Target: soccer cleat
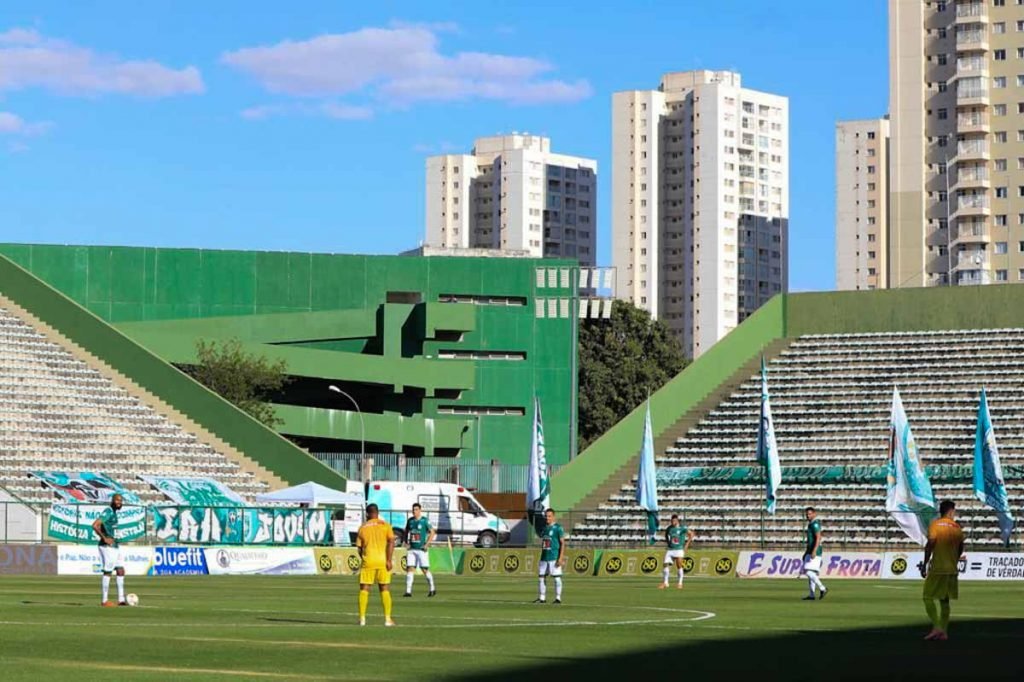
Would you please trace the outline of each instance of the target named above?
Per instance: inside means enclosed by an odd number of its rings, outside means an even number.
[[[829,590],[821,590],[819,594],[818,599],[820,600],[824,599],[828,591]]]
[[[122,601],[118,602],[117,606],[122,606],[126,607],[129,606],[128,602],[126,601]]]
[[[407,592],[403,594],[403,597],[407,598],[413,596],[411,592]]]
[[[396,625],[396,624],[393,620],[389,619],[388,619],[384,622],[385,627],[392,627]]]
[[[677,589],[683,589],[683,584],[677,584]]]
[[[556,598],[553,603],[554,604],[560,604],[562,603],[560,598]]]
[[[430,590],[427,596],[430,597],[434,597],[436,594],[436,590]]]
[[[365,626],[366,624],[366,619],[364,618],[360,618],[359,621],[359,626]]]
[[[662,583],[658,585],[658,589],[663,590],[667,588],[668,586],[668,584],[666,583]]]
[[[812,595],[808,596],[806,596],[801,600],[805,601],[815,601],[815,597]]]
[[[539,599],[535,599],[532,603],[537,604],[545,604],[547,600],[538,598]]]
[[[945,632],[940,631],[934,638],[935,641],[946,641],[950,638],[948,638],[948,634]]]
[[[104,607],[116,607],[118,603],[111,601],[107,601],[101,602],[101,606]]]

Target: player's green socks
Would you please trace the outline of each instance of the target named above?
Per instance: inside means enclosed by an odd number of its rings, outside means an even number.
[[[391,620],[392,604],[392,599],[390,591],[381,591],[381,597],[385,618],[385,620]]]
[[[360,619],[365,619],[368,606],[369,598],[369,592],[364,590],[360,590],[359,595],[358,603],[359,607],[359,615]]]
[[[939,627],[943,632],[947,632],[950,620],[951,609],[949,600],[940,600],[939,604],[940,606],[940,622]]]
[[[939,617],[938,611],[936,608],[934,600],[925,598],[924,601],[925,608],[929,618],[934,628],[941,629],[941,623]]]

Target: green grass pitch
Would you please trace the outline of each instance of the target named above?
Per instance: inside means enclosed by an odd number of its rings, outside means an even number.
[[[367,627],[356,626],[356,588],[351,578],[299,577],[128,577],[128,590],[140,595],[140,608],[99,608],[99,578],[45,577],[0,577],[0,680],[352,680],[513,679],[523,682],[542,680],[793,680],[961,678],[965,680],[1024,679],[1024,587],[1010,583],[964,583],[954,608],[950,642],[921,642],[926,630],[919,583],[834,581],[825,601],[803,602],[805,583],[799,580],[689,580],[683,590],[658,590],[652,580],[567,578],[563,605],[534,605],[535,579],[438,576],[439,596],[427,600],[423,578],[417,578],[415,598],[401,598],[402,582],[395,582],[395,628],[384,629],[379,597],[373,593]]]

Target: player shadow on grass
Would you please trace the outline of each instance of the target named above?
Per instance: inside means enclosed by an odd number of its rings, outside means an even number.
[[[530,682],[549,679],[565,681],[613,680],[620,682],[672,679],[715,680],[815,680],[823,682],[838,680],[915,680],[919,679],[1002,680],[1024,680],[1024,619],[953,621],[948,642],[922,641],[927,625],[820,632],[795,632],[767,637],[729,637],[729,631],[691,629],[694,636],[715,636],[721,639],[694,639],[664,647],[491,672],[478,672],[446,679]],[[652,638],[664,632],[663,628],[651,629]]]

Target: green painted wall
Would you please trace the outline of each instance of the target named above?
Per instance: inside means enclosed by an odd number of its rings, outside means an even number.
[[[344,479],[289,442],[205,388],[152,353],[8,259],[0,255],[0,292],[92,354],[154,394],[288,482],[294,484],[312,480],[333,487],[344,486]]]
[[[575,349],[571,341],[576,319],[537,319],[536,297],[566,297],[569,289],[537,289],[536,267],[571,267],[575,262],[549,260],[380,256],[175,249],[6,244],[0,252],[169,361],[188,361],[196,338],[233,335],[259,345],[268,348],[305,376],[386,384],[396,392],[424,390],[419,414],[384,443],[407,445],[430,442],[436,447],[463,448],[462,457],[525,463],[528,458],[532,397],[536,393],[542,401],[549,459],[554,465],[568,460],[572,403],[571,378]],[[525,352],[526,361],[441,360],[436,357],[442,349]],[[525,416],[484,416],[444,415],[439,409],[447,405],[521,407]],[[441,303],[441,294],[522,297],[526,306]],[[291,418],[288,429],[303,429],[294,435],[323,436],[323,420]],[[333,420],[334,437],[358,442],[361,429],[350,419]],[[386,303],[388,291],[421,292],[424,305]],[[383,414],[374,423],[397,424],[396,415]],[[444,398],[444,389],[462,389],[460,399]],[[379,356],[350,352],[376,345]],[[459,331],[462,339],[442,341]],[[416,423],[424,431],[413,435]]]

